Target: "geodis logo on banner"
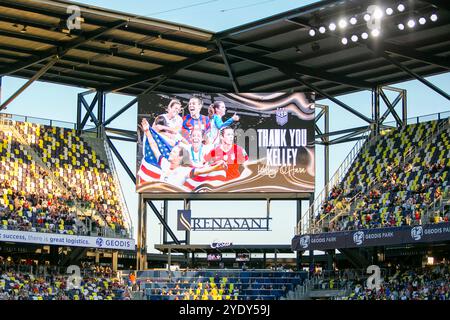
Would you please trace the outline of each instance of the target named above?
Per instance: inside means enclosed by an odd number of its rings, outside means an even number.
[[[423,233],[423,227],[421,226],[416,226],[411,229],[411,236],[413,240],[418,241],[422,239]]]
[[[309,247],[310,243],[310,236],[308,235],[306,235],[301,237],[299,243],[301,247],[301,248],[306,249]]]
[[[360,231],[356,232],[353,236],[353,240],[356,245],[358,245],[358,246],[363,244],[364,240],[364,233],[363,231]]]

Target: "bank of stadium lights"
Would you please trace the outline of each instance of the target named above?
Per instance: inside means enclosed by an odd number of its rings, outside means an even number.
[[[405,28],[404,24],[400,23],[398,25],[398,29],[400,30],[404,30]]]
[[[367,22],[369,22],[371,19],[371,15],[367,13],[363,16],[363,19]]]
[[[341,43],[344,45],[347,45],[348,41],[348,39],[344,37],[344,38],[341,39]]]
[[[365,32],[361,34],[361,38],[364,40],[368,39],[368,33]]]
[[[336,24],[334,23],[330,23],[329,28],[330,31],[335,31],[336,29]]]
[[[410,19],[407,23],[408,27],[410,28],[414,28],[416,24],[416,22],[412,19]]]
[[[319,28],[319,32],[322,34],[324,34],[326,32],[326,28],[322,26]]]
[[[347,21],[344,19],[340,19],[338,23],[338,24],[341,29],[345,29],[347,26]]]
[[[358,40],[358,36],[357,35],[353,35],[352,34],[351,39],[353,42],[357,42]]]
[[[309,35],[312,37],[314,37],[316,33],[317,32],[313,29],[310,29],[309,31]]]
[[[392,15],[394,11],[392,8],[388,7],[387,9],[386,7],[386,14],[388,15]]]
[[[405,10],[405,6],[403,4],[399,4],[397,7],[397,9],[399,12],[403,12]]]
[[[432,14],[430,17],[430,19],[432,22],[436,22],[438,18],[436,14]]]
[[[418,20],[420,25],[424,25],[426,23],[426,19],[423,17],[422,17]]]
[[[357,21],[356,17],[352,17],[352,19],[351,17],[349,21],[350,23],[350,24],[354,25],[358,22]]]

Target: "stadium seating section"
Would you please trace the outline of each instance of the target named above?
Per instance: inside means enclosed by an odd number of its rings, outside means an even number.
[[[280,272],[264,270],[249,271],[229,270],[210,270],[206,271],[176,271],[169,273],[166,271],[143,271],[138,274],[138,280],[144,284],[146,298],[149,300],[277,300],[284,296],[302,282],[307,277],[307,273],[301,272]]]
[[[0,300],[130,300],[130,295],[127,287],[116,278],[92,277],[85,277],[81,279],[79,288],[67,288],[67,276],[53,275],[39,276],[35,276],[31,273],[19,272],[12,270],[0,271]]]
[[[98,157],[95,151],[73,130],[23,122],[11,121],[0,133],[0,227],[4,229],[28,231],[53,232],[72,234],[86,234],[87,226],[80,222],[88,216],[92,219],[92,228],[95,232],[106,226],[115,236],[126,236],[128,227],[122,216],[118,190],[108,165]]]
[[[320,214],[316,216],[316,231],[320,232],[350,230],[365,228],[374,228],[442,222],[449,219],[449,210],[440,210],[436,213],[428,214],[429,208],[434,202],[448,197],[450,189],[450,129],[447,120],[419,123],[401,128],[384,131],[381,136],[362,149],[340,184],[332,188],[328,200],[323,203]]]

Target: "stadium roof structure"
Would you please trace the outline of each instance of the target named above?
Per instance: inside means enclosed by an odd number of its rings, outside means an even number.
[[[396,9],[399,1],[377,1],[377,6],[394,8],[393,14],[384,16],[380,36],[373,38],[363,17],[374,0],[326,0],[217,33],[186,26],[67,1],[53,0],[0,0],[0,76],[8,75],[26,78],[40,77],[40,80],[90,89],[134,95],[154,90],[160,92],[240,92],[315,91],[318,99],[364,90],[417,78],[422,81],[422,77],[447,72],[450,68],[450,9],[447,1],[433,0],[405,1],[406,8],[401,12]],[[80,7],[80,29],[69,29],[66,22],[73,12],[67,13],[67,7],[74,4]],[[356,17],[358,22],[343,29],[329,30],[329,24],[343,18]],[[416,19],[415,28],[409,28],[406,24],[412,16]],[[431,22],[429,16],[434,13],[438,16],[437,21]],[[416,21],[423,16],[427,21],[422,25]],[[368,40],[360,39],[363,32],[368,33]],[[352,35],[358,35],[358,42],[350,41]],[[399,30],[398,23],[405,24],[405,30]],[[348,38],[348,45],[342,44],[342,37]],[[314,30],[315,36],[310,36],[310,30]]]

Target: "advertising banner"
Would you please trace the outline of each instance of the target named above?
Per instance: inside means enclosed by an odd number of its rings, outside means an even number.
[[[7,242],[34,243],[35,244],[52,245],[82,247],[107,249],[128,250],[135,250],[135,243],[134,239],[114,238],[84,236],[47,233],[31,232],[8,230],[0,230],[0,241]]]
[[[308,234],[295,236],[292,240],[292,248],[294,251],[315,250],[323,250],[345,248],[364,247],[407,244],[430,242],[450,241],[450,222],[433,224],[413,226],[407,226],[387,228],[369,229],[365,229],[353,231],[346,231],[315,234]]]

